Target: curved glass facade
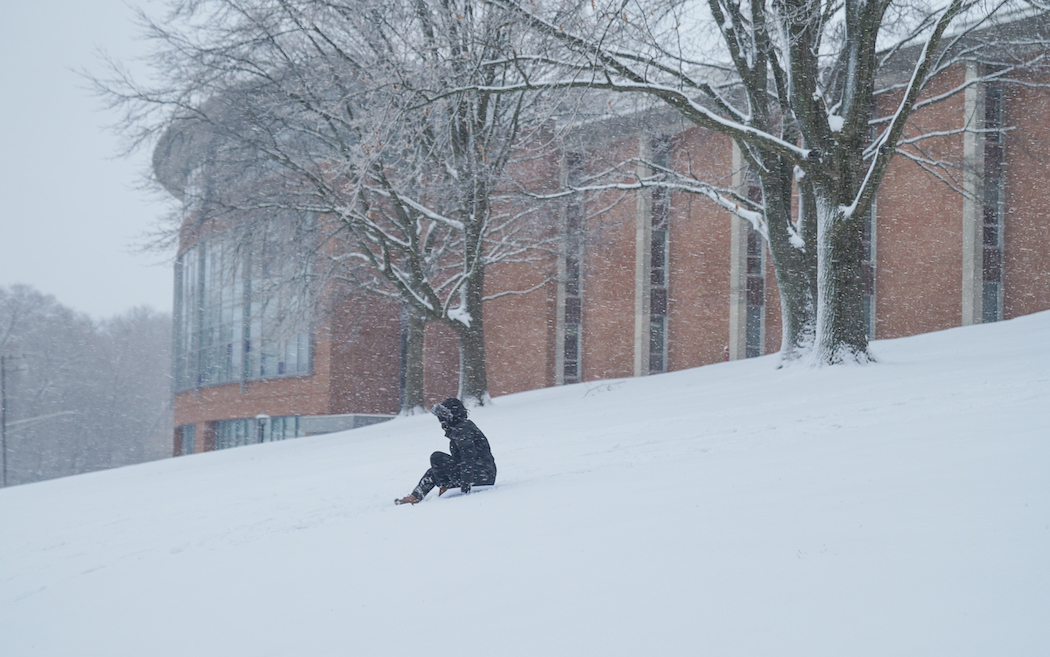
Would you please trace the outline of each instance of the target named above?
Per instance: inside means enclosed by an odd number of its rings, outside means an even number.
[[[306,375],[312,372],[312,350],[310,324],[310,308],[299,281],[307,265],[300,259],[287,256],[287,249],[269,239],[250,249],[232,241],[217,239],[199,242],[179,255],[175,267],[174,378],[176,392],[215,385],[265,379]]]

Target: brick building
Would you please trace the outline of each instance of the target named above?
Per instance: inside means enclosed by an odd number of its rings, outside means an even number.
[[[779,295],[765,244],[747,224],[700,196],[648,188],[637,192],[604,191],[569,197],[555,209],[561,248],[544,270],[512,264],[491,267],[486,276],[486,291],[538,288],[529,294],[504,296],[485,303],[489,389],[495,395],[582,381],[653,374],[776,352],[780,344]],[[963,195],[904,157],[895,158],[868,221],[864,270],[868,332],[871,338],[891,338],[1014,317],[1050,308],[1050,102],[1045,90],[1032,85],[977,85],[914,114],[913,124],[945,134],[925,145],[932,157],[957,163]],[[254,297],[251,266],[240,281],[208,278],[222,256],[221,239],[183,240],[176,270],[176,327],[175,454],[360,426],[395,413],[399,407],[402,323],[397,304],[352,296],[333,315],[320,319],[303,310],[300,330],[291,338],[267,340],[265,299]],[[556,176],[569,183],[633,157],[683,170],[750,195],[762,193],[750,181],[730,139],[686,124],[666,111],[640,112],[579,128],[561,142]],[[430,324],[424,341],[427,403],[456,393],[459,345],[450,329]],[[957,86],[977,71],[958,66],[937,83],[946,90]],[[170,189],[181,181],[169,175]]]

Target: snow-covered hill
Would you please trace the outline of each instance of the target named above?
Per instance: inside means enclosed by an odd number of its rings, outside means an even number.
[[[646,378],[582,384],[503,397],[471,415],[489,437],[499,466],[498,486],[470,495],[431,496],[418,506],[394,507],[392,499],[408,493],[427,466],[429,452],[448,446],[434,417],[404,418],[351,432],[216,452],[0,490],[0,654],[8,656],[228,656],[607,655],[933,656],[1050,655],[1050,312],[1015,320],[874,344],[877,366],[777,370],[774,356]]]

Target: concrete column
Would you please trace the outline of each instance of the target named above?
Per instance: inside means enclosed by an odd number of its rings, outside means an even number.
[[[731,360],[746,358],[747,286],[747,243],[749,224],[735,215],[731,215],[730,276],[729,334],[728,338],[729,356]],[[732,154],[732,186],[740,194],[746,196],[748,192],[744,161],[738,145],[734,142]]]
[[[643,376],[649,373],[650,287],[651,245],[652,222],[651,215],[651,195],[647,189],[641,189],[636,193],[637,207],[636,215],[634,297],[634,321],[633,376]],[[643,133],[638,135],[638,157],[642,160],[651,160],[652,153],[649,135]],[[649,167],[639,163],[637,170],[638,177],[643,178],[652,174]]]
[[[557,259],[556,321],[554,365],[554,385],[563,385],[565,381],[564,373],[565,361],[565,333],[566,265],[565,261],[566,255],[571,247],[568,234],[567,217],[569,201],[565,200],[561,202],[559,222],[560,242],[563,253]],[[568,175],[567,154],[563,150],[559,170],[559,185],[562,190],[568,185]]]
[[[963,162],[963,186],[965,193],[963,202],[962,225],[963,250],[962,257],[961,325],[980,324],[982,316],[983,282],[984,134],[976,131],[984,129],[985,113],[985,84],[975,84],[966,88],[964,96],[964,118],[965,124]],[[977,78],[980,73],[978,64],[968,63],[965,68],[967,81]]]

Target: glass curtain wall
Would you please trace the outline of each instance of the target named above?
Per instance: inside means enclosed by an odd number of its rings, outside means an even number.
[[[302,284],[288,281],[303,280],[296,268],[306,267],[303,262],[282,252],[276,238],[267,238],[251,249],[230,240],[215,239],[199,242],[179,255],[176,263],[175,318],[175,386],[178,391],[223,384],[287,376],[309,375],[312,371],[310,312]]]
[[[300,424],[300,416],[281,416],[279,417],[267,417],[225,420],[215,422],[215,449],[223,449],[258,443],[278,441],[305,435]]]

